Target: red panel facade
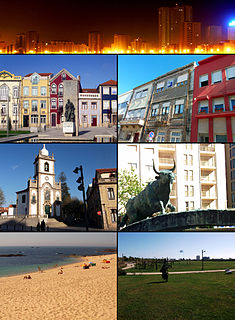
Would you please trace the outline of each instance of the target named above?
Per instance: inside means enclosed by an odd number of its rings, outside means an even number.
[[[198,142],[198,119],[208,119],[209,127],[209,142],[213,142],[213,118],[225,118],[226,120],[227,142],[233,142],[232,136],[232,132],[231,117],[235,117],[235,111],[230,110],[229,100],[229,96],[235,95],[235,79],[226,80],[226,68],[230,67],[235,65],[235,55],[215,55],[199,62],[199,65],[195,68],[194,79],[194,88],[193,99],[191,131],[191,142]],[[213,107],[212,103],[214,98],[220,98],[224,98],[224,110],[219,112],[213,111]],[[212,72],[222,70],[222,82],[212,83]],[[199,112],[199,102],[203,100],[208,100],[208,113]],[[206,75],[204,74],[208,74],[208,85],[201,87],[199,81],[201,76]]]

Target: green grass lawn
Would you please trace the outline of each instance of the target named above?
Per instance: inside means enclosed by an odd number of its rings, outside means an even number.
[[[178,261],[173,264],[172,263],[172,268],[169,268],[168,272],[175,271],[184,271],[201,270],[202,266],[202,262],[200,261]],[[204,270],[216,270],[229,268],[231,269],[235,269],[235,261],[204,261]],[[153,266],[146,266],[146,269],[138,268],[134,268],[126,270],[128,272],[159,272],[160,269],[162,265],[160,262],[158,265],[158,270]]]
[[[234,319],[235,309],[235,285],[234,287],[235,274],[226,275],[222,272],[217,273],[195,274],[169,275],[169,282],[162,282],[161,275],[135,276],[118,276],[118,320],[125,320],[159,320],[230,320]]]
[[[9,132],[9,136],[13,136],[23,134],[27,134],[31,132],[29,131],[16,131],[12,130],[10,131]],[[0,131],[0,138],[5,137],[7,137],[7,131]]]

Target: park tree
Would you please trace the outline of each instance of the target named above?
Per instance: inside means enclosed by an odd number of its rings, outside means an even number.
[[[122,214],[127,202],[130,198],[135,196],[138,194],[145,188],[146,184],[141,183],[133,168],[129,171],[126,169],[120,171],[118,175],[118,202],[119,206],[118,210],[120,215]]]
[[[70,201],[71,200],[71,196],[69,191],[70,189],[67,184],[67,178],[64,172],[62,171],[59,175],[59,179],[61,182],[61,189],[62,199],[62,203],[63,205]]]
[[[84,220],[85,215],[84,210],[84,202],[75,197],[73,197],[63,205],[63,217],[67,224],[71,225],[76,224]]]
[[[3,192],[1,188],[0,189],[0,207],[1,205],[2,207],[5,202],[5,197]]]

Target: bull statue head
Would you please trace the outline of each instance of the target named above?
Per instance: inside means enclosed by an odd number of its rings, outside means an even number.
[[[153,168],[154,172],[158,175],[154,177],[156,178],[154,179],[160,179],[161,181],[165,181],[163,180],[168,179],[172,184],[174,179],[175,178],[175,174],[173,172],[175,171],[176,167],[175,160],[173,160],[174,164],[174,166],[170,169],[165,170],[157,171],[155,167],[154,160],[153,161]]]

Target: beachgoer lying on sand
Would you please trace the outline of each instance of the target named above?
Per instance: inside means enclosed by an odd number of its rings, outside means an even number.
[[[64,274],[63,270],[61,270],[57,273],[60,274]]]
[[[32,279],[30,275],[26,276],[25,275],[23,279]]]

